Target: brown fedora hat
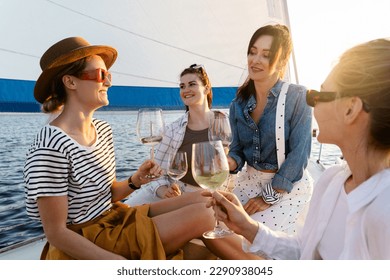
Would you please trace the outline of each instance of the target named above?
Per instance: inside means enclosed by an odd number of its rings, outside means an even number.
[[[115,48],[109,46],[99,45],[92,45],[83,38],[79,37],[71,37],[62,40],[56,43],[47,50],[42,56],[40,61],[40,65],[42,72],[36,82],[34,89],[34,97],[38,102],[42,103],[51,95],[50,86],[53,77],[57,74],[67,65],[83,58],[93,55],[100,55],[104,61],[108,70],[113,64],[117,57],[117,52]]]

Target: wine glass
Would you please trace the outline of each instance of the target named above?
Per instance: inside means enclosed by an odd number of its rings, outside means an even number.
[[[219,139],[218,141],[214,141],[194,143],[192,146],[192,159],[191,164],[192,174],[196,182],[203,188],[213,191],[217,190],[225,181],[229,173],[229,167],[222,143]],[[214,229],[203,234],[203,238],[214,239],[233,234],[233,232],[220,226],[217,218]]]
[[[226,153],[227,155],[229,147],[229,146],[232,140],[232,134],[229,120],[228,116],[220,112],[211,112],[209,120],[209,140],[212,141],[221,140]]]
[[[188,170],[187,157],[187,153],[183,151],[177,151],[174,155],[173,153],[169,155],[168,166],[167,172],[168,176],[174,180],[177,185],[178,180],[179,180],[185,176]]]
[[[161,142],[163,136],[164,122],[163,118],[162,109],[158,108],[143,108],[138,111],[136,130],[137,135],[142,144],[149,146],[151,146],[150,155],[151,159],[154,160],[154,146],[160,142]],[[154,175],[149,175],[149,178],[154,178]]]
[[[221,140],[224,148],[225,154],[227,155],[229,151],[229,146],[232,140],[232,134],[229,119],[227,115],[217,111],[215,112],[211,112],[209,120],[209,132],[208,130],[209,140],[212,141]],[[224,184],[225,190],[231,192],[234,187],[230,187],[230,183],[231,175],[229,174]]]

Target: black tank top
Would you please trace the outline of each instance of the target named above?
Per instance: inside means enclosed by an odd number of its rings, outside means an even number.
[[[192,130],[187,127],[181,147],[180,146],[179,151],[183,151],[187,153],[188,169],[188,170],[185,176],[180,180],[184,183],[196,186],[199,186],[195,181],[192,175],[191,169],[192,149],[192,144],[200,142],[209,141],[208,136],[208,128],[206,129],[201,130],[197,131]]]

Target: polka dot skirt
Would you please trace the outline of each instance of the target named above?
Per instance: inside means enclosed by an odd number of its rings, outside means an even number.
[[[294,183],[294,189],[289,193],[284,193],[281,201],[271,206],[266,210],[250,215],[253,219],[262,223],[273,230],[282,231],[291,234],[295,233],[297,224],[303,222],[306,215],[307,207],[311,198],[313,186],[313,181],[307,171],[305,171],[302,179],[298,182]],[[261,194],[261,188],[262,184],[269,183],[275,174],[256,171],[252,168],[244,168],[237,176],[235,183],[235,188],[233,191],[244,206],[250,198],[259,197]]]

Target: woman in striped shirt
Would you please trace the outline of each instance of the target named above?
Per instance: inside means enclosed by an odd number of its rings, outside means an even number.
[[[117,53],[113,47],[91,45],[81,37],[71,37],[57,42],[45,52],[40,61],[42,72],[35,85],[34,96],[38,102],[42,103],[42,110],[47,113],[59,112],[58,116],[42,129],[37,135],[28,152],[24,170],[27,214],[32,218],[41,220],[48,243],[42,253],[41,259],[163,259],[167,258],[178,259],[182,257],[180,248],[191,239],[198,237],[205,231],[213,227],[213,213],[204,206],[205,198],[198,196],[190,195],[132,208],[118,202],[130,194],[141,185],[149,182],[148,174],[161,175],[161,168],[151,160],[146,160],[128,180],[117,181],[115,173],[115,156],[111,129],[108,123],[95,119],[92,114],[99,108],[108,105],[107,91],[111,84],[111,75],[108,71],[116,59]]]

